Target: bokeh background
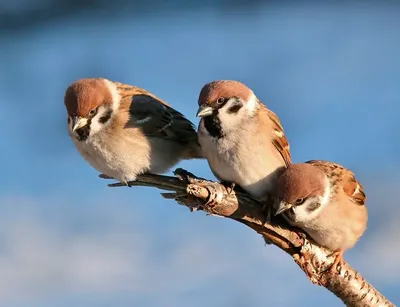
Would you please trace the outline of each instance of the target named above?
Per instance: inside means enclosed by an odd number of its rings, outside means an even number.
[[[0,181],[0,306],[16,307],[79,306],[211,306],[341,306],[340,302],[327,290],[312,285],[289,257],[274,247],[264,245],[261,237],[240,224],[189,210],[161,197],[154,188],[110,188],[78,154],[67,134],[63,97],[66,87],[75,80],[84,77],[103,77],[143,87],[163,98],[197,124],[195,116],[198,93],[203,84],[215,79],[238,79],[249,85],[266,104],[280,116],[292,148],[293,160],[324,159],[338,162],[353,170],[366,189],[370,214],[369,228],[357,246],[345,254],[346,258],[373,284],[395,303],[400,303],[399,185],[400,181],[399,142],[400,80],[400,3],[383,1],[368,2],[198,1],[101,1],[1,0],[0,6],[0,154],[2,177]],[[188,161],[179,165],[201,176],[213,178],[205,161]]]

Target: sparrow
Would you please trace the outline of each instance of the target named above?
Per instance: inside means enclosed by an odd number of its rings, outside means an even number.
[[[293,164],[284,171],[278,180],[276,191],[275,215],[282,215],[290,225],[298,227],[308,234],[317,244],[331,250],[335,260],[330,268],[332,272],[337,265],[343,265],[343,252],[353,247],[366,230],[368,217],[367,209],[365,204],[366,198],[363,187],[356,179],[354,173],[338,164],[326,161],[312,160],[304,163]]]
[[[266,199],[274,188],[275,183],[281,172],[291,164],[291,156],[288,142],[281,124],[276,114],[267,108],[246,85],[238,81],[230,80],[217,80],[204,85],[199,95],[197,117],[201,118],[198,129],[198,139],[204,154],[214,175],[227,187],[231,190],[237,185],[255,198],[262,200]]]
[[[197,134],[192,123],[162,100],[144,89],[102,78],[89,78],[79,80],[71,84],[65,92],[64,102],[68,115],[68,128],[69,134],[79,153],[98,171],[125,184],[129,181],[135,180],[138,175],[145,173],[163,173],[167,171],[182,159],[203,158],[202,152],[197,140]]]

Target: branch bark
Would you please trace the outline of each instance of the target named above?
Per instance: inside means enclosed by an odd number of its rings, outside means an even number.
[[[186,206],[192,211],[201,210],[211,214],[232,219],[244,224],[263,236],[267,243],[272,243],[290,255],[313,283],[324,287],[341,299],[346,306],[357,307],[384,307],[395,306],[367,281],[353,268],[347,262],[335,272],[328,270],[334,260],[329,251],[316,245],[300,230],[291,228],[283,219],[274,218],[267,223],[265,211],[262,204],[245,193],[238,191],[228,193],[223,185],[197,177],[182,169],[176,169],[174,177],[148,174],[139,176],[136,181],[129,182],[129,186],[142,186],[155,187],[162,190],[173,191],[168,193],[160,193],[166,198],[175,200],[180,204]],[[217,197],[218,201],[211,205],[206,202],[211,198]],[[112,183],[109,187],[117,187],[126,185],[119,183]],[[107,176],[99,175],[103,178]]]

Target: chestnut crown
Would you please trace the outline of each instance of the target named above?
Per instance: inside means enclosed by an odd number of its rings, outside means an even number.
[[[312,196],[320,196],[324,195],[326,181],[325,183],[326,174],[318,168],[310,164],[304,163],[292,164],[283,172],[278,181],[277,184],[276,196],[282,201],[291,204],[301,203],[305,199]]]
[[[82,79],[75,82],[70,85],[67,89],[65,94],[64,101],[69,116],[88,117],[90,112],[99,106],[105,104],[112,104],[112,95],[106,83],[106,79],[100,78],[91,78],[87,79]]]

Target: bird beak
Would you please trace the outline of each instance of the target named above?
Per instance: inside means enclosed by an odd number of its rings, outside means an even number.
[[[72,131],[76,131],[76,130],[85,126],[89,123],[88,122],[87,118],[80,117],[76,116],[75,116],[73,117],[72,118]]]
[[[206,117],[212,115],[213,111],[212,107],[208,106],[200,106],[196,114],[196,117]]]
[[[279,205],[274,214],[274,216],[280,215],[282,213],[288,210],[293,207],[293,205],[285,202],[283,201],[282,200],[279,204]]]

